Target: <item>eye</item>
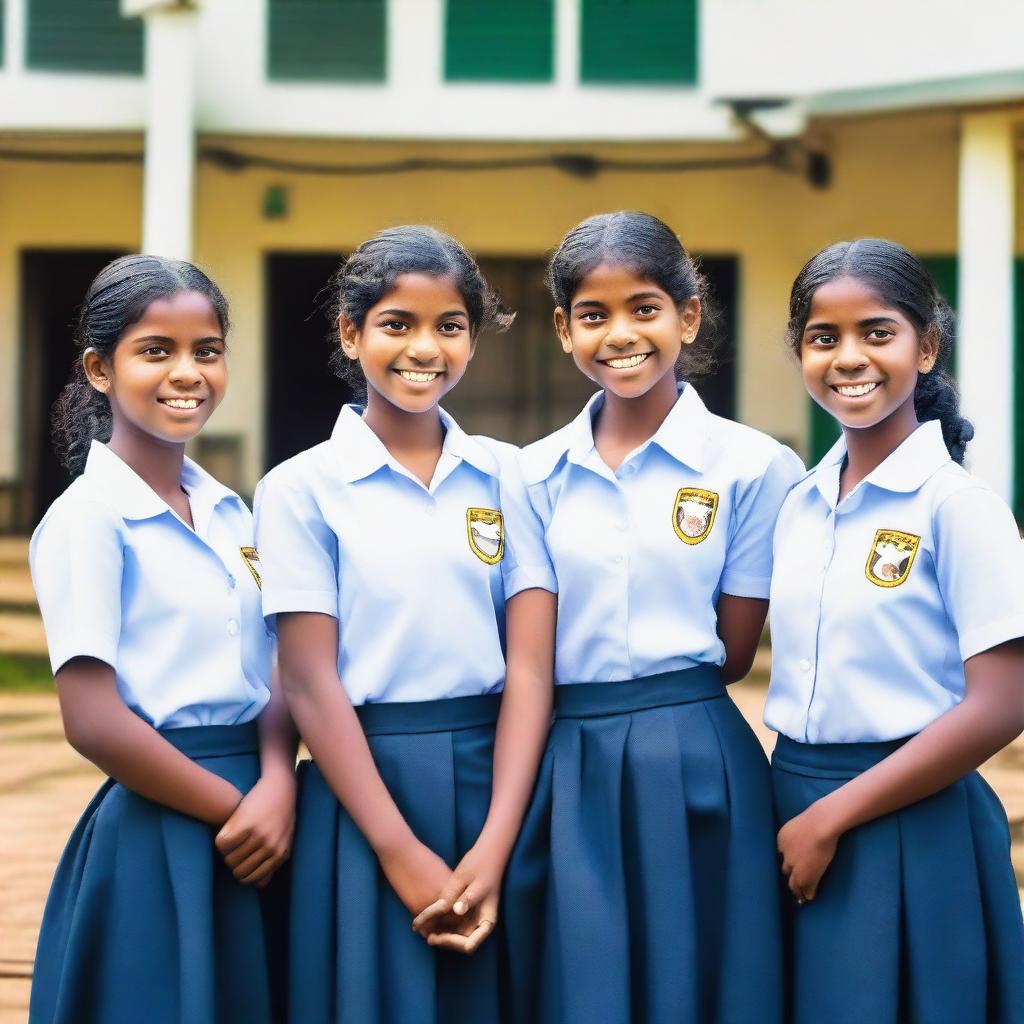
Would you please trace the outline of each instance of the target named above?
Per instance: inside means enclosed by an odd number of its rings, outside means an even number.
[[[167,351],[165,346],[156,344],[148,346],[142,350],[141,354],[146,356],[157,357],[165,355]]]
[[[406,330],[408,325],[404,321],[393,319],[392,319],[381,322],[380,326],[386,330],[393,331],[397,333]]]
[[[463,323],[456,321],[448,321],[439,325],[439,329],[442,333],[454,335],[466,329]]]
[[[202,346],[195,351],[196,357],[205,361],[212,361],[219,357],[222,353],[221,348],[210,346]]]
[[[869,332],[868,336],[871,340],[880,341],[885,341],[893,336],[893,332],[885,328],[878,327]]]
[[[600,311],[592,310],[582,312],[579,316],[579,318],[582,322],[593,323],[600,322],[604,317]]]
[[[659,308],[651,304],[645,304],[638,307],[636,313],[642,316],[649,316],[657,313]]]
[[[836,344],[838,340],[835,335],[827,334],[812,334],[807,339],[808,345],[816,345],[824,347],[828,347]]]

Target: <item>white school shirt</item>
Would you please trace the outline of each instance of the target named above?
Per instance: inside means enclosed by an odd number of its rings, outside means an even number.
[[[268,700],[273,644],[262,619],[251,514],[241,499],[186,457],[182,471],[182,485],[189,495],[194,531],[124,462],[102,443],[92,442],[84,471],[51,506],[30,539],[30,564],[54,673],[76,655],[97,659],[115,668],[118,691],[128,707],[156,728],[240,724],[256,718]]]
[[[771,576],[771,537],[776,515],[790,486],[805,473],[803,465],[794,453],[765,434],[710,413],[691,385],[682,385],[675,405],[654,435],[626,457],[614,473],[601,458],[594,445],[593,420],[605,397],[599,392],[569,425],[522,450],[521,460],[531,502],[541,522],[559,588],[555,671],[557,683],[621,681],[708,663],[723,665],[726,651],[717,633],[716,604],[720,593],[766,600]]]
[[[554,578],[520,479],[513,445],[466,435],[448,414],[439,411],[446,430],[440,459],[428,488],[396,460],[362,418],[360,406],[342,408],[330,439],[279,465],[266,476],[256,491],[256,523],[264,576],[263,609],[269,623],[281,612],[317,612],[337,618],[339,631],[338,673],[351,703],[421,701],[498,692],[504,685],[504,602],[529,587],[555,591]]]
[[[800,742],[825,743],[891,740],[915,734],[962,700],[965,691],[964,660],[1024,633],[1024,548],[1009,508],[989,487],[951,461],[937,421],[923,423],[839,503],[839,476],[847,451],[842,437],[809,476],[794,488],[781,511],[775,537],[775,570],[771,590],[772,672],[764,719],[770,727]]]

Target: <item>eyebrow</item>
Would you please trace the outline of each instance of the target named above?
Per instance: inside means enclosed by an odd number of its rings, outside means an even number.
[[[132,343],[138,344],[142,343],[161,342],[174,345],[177,341],[169,336],[150,335],[131,339]],[[224,340],[222,336],[213,335],[196,339],[191,343],[194,345],[203,344],[211,342],[218,342],[223,343]]]
[[[889,324],[898,325],[899,321],[896,318],[887,316],[873,317],[867,318],[857,321],[856,326],[862,328],[883,324]],[[805,330],[813,330],[836,329],[837,325],[833,323],[825,322],[816,322],[806,324]]]
[[[416,319],[416,316],[413,312],[396,308],[381,310],[378,316],[390,315],[404,317],[408,319]],[[468,312],[462,308],[446,311],[439,315],[438,319],[444,319],[459,316],[464,317],[468,319]]]
[[[657,291],[646,291],[633,294],[627,297],[626,302],[629,303],[644,299],[664,299],[664,294]],[[605,308],[604,303],[597,300],[584,299],[572,304],[572,309],[583,307],[588,307]]]

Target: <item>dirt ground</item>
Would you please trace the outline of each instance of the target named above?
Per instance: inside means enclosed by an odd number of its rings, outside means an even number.
[[[22,1024],[26,1019],[32,961],[42,908],[55,864],[72,827],[101,780],[100,773],[65,743],[53,694],[0,695],[0,857],[0,1024]],[[1006,804],[1014,832],[1014,858],[1019,881],[1024,884],[1024,758],[1024,741],[1019,741],[984,767],[984,773]],[[763,670],[747,681],[732,688],[733,695],[767,747],[772,736],[759,722],[766,677]]]

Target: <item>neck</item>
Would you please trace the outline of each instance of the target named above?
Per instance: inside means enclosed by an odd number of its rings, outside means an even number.
[[[633,398],[624,398],[607,389],[595,434],[600,433],[603,438],[613,438],[632,449],[650,439],[657,431],[674,406],[678,396],[676,381],[673,373],[667,373],[644,394]]]
[[[860,429],[843,427],[847,450],[847,460],[841,482],[841,495],[845,495],[879,465],[919,427],[912,396],[906,403],[881,422],[869,428]]]
[[[185,447],[184,443],[163,443],[119,420],[115,420],[111,438],[107,446],[165,501],[171,505],[182,492],[181,481]]]
[[[373,388],[368,388],[366,408],[363,417],[364,421],[392,454],[398,457],[399,453],[421,453],[433,451],[439,454],[443,443],[444,430],[437,406],[420,413],[412,413],[401,409],[374,392]]]

